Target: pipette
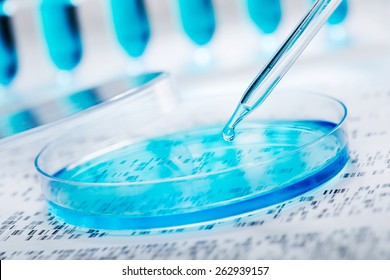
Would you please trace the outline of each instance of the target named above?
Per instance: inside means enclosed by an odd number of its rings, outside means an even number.
[[[287,38],[276,53],[266,65],[259,73],[251,83],[244,93],[236,109],[224,128],[222,134],[223,138],[227,141],[232,141],[235,136],[234,129],[248,114],[262,104],[300,55],[335,10],[343,0],[317,0],[307,14],[298,25],[294,31]]]

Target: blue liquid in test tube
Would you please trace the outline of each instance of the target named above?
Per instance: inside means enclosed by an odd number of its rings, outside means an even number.
[[[14,39],[12,32],[12,23],[10,18],[8,14],[3,9],[5,1],[0,1],[0,84],[5,86],[9,85],[14,78],[16,74],[17,70],[17,58],[16,47]]]
[[[348,12],[349,5],[347,0],[343,0],[338,7],[331,16],[328,20],[328,23],[332,25],[340,24],[341,23],[346,19]]]
[[[72,4],[70,0],[42,0],[40,10],[44,35],[51,59],[58,68],[62,70],[72,70],[78,65],[81,60],[82,54],[82,45],[79,25],[76,12],[76,7]]]
[[[215,31],[216,26],[215,17],[212,1],[210,0],[178,0],[180,16],[183,28],[185,32],[194,43],[201,46],[207,44],[211,39]]]
[[[281,5],[280,0],[246,0],[249,13],[249,15],[252,20],[259,29],[266,34],[270,34],[276,31],[281,21],[282,13]]]
[[[115,31],[119,42],[130,57],[138,57],[142,55],[150,38],[150,27],[146,12],[145,5],[143,0],[111,0],[111,7]]]

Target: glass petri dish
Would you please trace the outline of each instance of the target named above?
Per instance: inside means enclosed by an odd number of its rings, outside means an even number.
[[[50,127],[59,127],[65,123],[70,123],[73,119],[78,123],[83,122],[83,118],[95,118],[95,114],[100,114],[114,106],[125,106],[121,103],[131,102],[133,104],[143,104],[145,108],[152,109],[155,117],[162,110],[169,110],[173,108],[177,102],[175,92],[171,89],[172,83],[170,76],[164,72],[151,72],[133,76],[118,76],[106,81],[100,81],[92,86],[87,85],[81,86],[71,86],[67,87],[49,86],[43,88],[27,91],[17,92],[13,92],[0,96],[0,145],[26,136],[35,134]]]
[[[134,229],[139,230],[188,226],[201,223],[247,215],[269,206],[289,200],[321,186],[340,172],[348,160],[347,136],[345,128],[346,108],[340,101],[327,96],[308,93],[289,93],[274,94],[238,127],[236,139],[229,144],[222,139],[221,130],[238,100],[237,96],[219,95],[187,99],[175,109],[148,122],[136,122],[145,117],[141,106],[137,106],[138,111],[126,110],[115,111],[103,118],[93,120],[65,133],[42,150],[36,158],[35,163],[50,212],[65,222],[83,227],[116,230]]]

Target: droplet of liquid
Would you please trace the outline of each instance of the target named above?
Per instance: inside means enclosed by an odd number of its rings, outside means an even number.
[[[223,129],[222,133],[223,139],[227,142],[232,142],[234,140],[235,136],[234,128],[232,128],[228,126],[227,126]]]

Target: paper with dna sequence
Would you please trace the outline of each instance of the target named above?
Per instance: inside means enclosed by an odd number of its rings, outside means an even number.
[[[157,232],[145,231],[125,231],[120,234],[97,230],[83,230],[59,221],[48,213],[45,202],[32,162],[37,150],[27,143],[19,142],[3,146],[0,152],[0,259],[390,259],[390,253],[390,168],[390,110],[390,87],[386,81],[389,74],[385,67],[389,60],[381,55],[363,55],[355,54],[353,59],[344,58],[342,66],[334,68],[335,63],[344,54],[334,55],[333,59],[311,61],[297,67],[284,83],[284,87],[302,86],[331,94],[345,102],[349,110],[348,130],[349,134],[350,160],[346,167],[335,179],[313,192],[290,201],[267,208],[260,214],[245,218],[238,218],[226,224],[210,223],[188,230],[178,228]]]

